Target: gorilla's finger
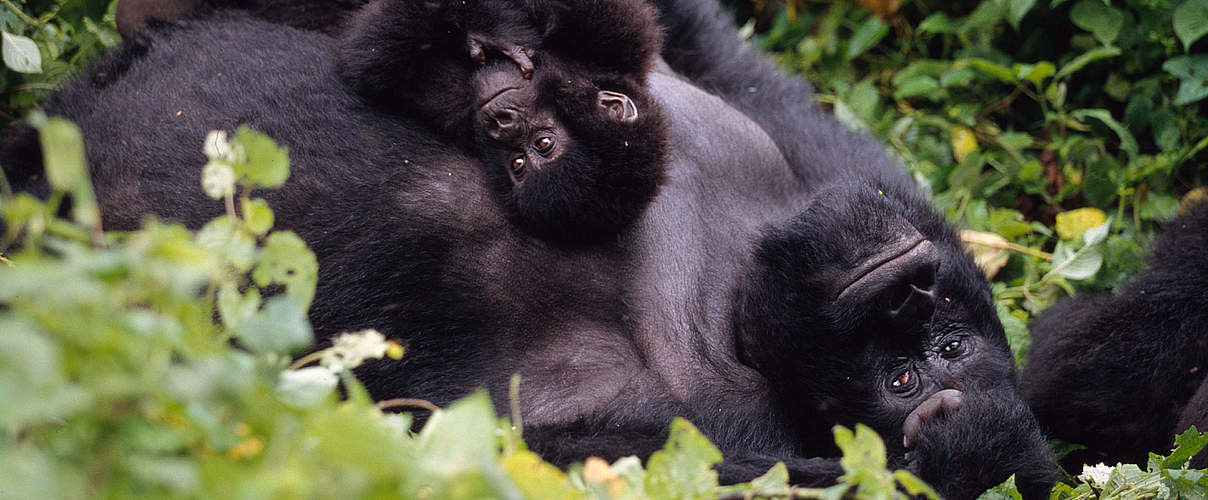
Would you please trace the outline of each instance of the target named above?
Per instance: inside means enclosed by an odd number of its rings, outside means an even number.
[[[960,406],[963,396],[960,391],[953,389],[944,389],[932,395],[912,411],[907,417],[903,425],[903,445],[907,448],[912,447],[925,420],[932,418],[941,413],[946,414],[953,414]]]

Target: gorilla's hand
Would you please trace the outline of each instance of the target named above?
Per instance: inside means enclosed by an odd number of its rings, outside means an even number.
[[[903,440],[906,447],[907,468],[932,485],[945,498],[952,500],[977,498],[983,491],[1000,483],[1014,474],[1017,487],[1025,499],[1047,498],[1058,474],[1054,459],[1027,407],[1020,402],[1013,391],[976,391],[964,392],[948,389],[932,395],[909,414],[903,425]]]

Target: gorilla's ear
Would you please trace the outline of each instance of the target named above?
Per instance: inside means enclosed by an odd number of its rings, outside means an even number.
[[[638,119],[638,111],[633,101],[626,95],[618,92],[608,91],[601,91],[597,94],[599,107],[613,120],[617,122],[630,123]]]
[[[893,323],[913,324],[930,317],[935,307],[935,295],[936,274],[940,265],[939,253],[930,241],[923,239],[903,249],[901,245],[874,256],[858,268],[852,281],[838,296],[837,301],[841,303],[862,303],[873,302],[877,310]]]

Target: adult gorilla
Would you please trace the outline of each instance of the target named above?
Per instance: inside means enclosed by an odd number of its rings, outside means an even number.
[[[519,371],[526,438],[534,449],[558,464],[596,456],[646,455],[661,446],[671,417],[686,416],[719,445],[727,459],[717,469],[725,481],[747,480],[784,460],[795,483],[827,484],[841,473],[830,436],[831,425],[867,422],[885,437],[893,465],[912,469],[950,498],[971,498],[1012,474],[1027,497],[1046,497],[1054,466],[1033,418],[1017,394],[1014,367],[985,282],[945,222],[932,212],[907,175],[870,140],[847,132],[810,102],[807,89],[737,43],[737,36],[713,5],[663,5],[672,43],[665,56],[700,88],[663,66],[648,78],[670,126],[668,181],[640,219],[614,241],[593,247],[563,247],[532,237],[510,225],[474,158],[406,119],[374,112],[339,82],[331,65],[331,39],[227,12],[148,30],[48,103],[47,110],[80,123],[107,229],[131,228],[150,212],[196,227],[222,211],[198,190],[201,139],[208,130],[246,123],[290,147],[293,176],[282,190],[264,193],[276,211],[278,225],[298,231],[320,258],[320,283],[310,317],[320,335],[371,326],[408,341],[406,359],[372,365],[360,374],[375,397],[423,397],[443,405],[484,385],[503,409],[509,375]],[[23,129],[5,138],[0,163],[23,190],[42,191],[37,141]]]

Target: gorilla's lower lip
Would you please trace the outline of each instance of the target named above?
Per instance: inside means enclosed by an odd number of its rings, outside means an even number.
[[[842,300],[853,291],[864,289],[866,282],[878,280],[878,270],[890,267],[897,261],[904,258],[910,259],[916,254],[926,252],[931,243],[921,235],[916,233],[914,238],[903,239],[886,250],[868,259],[865,264],[856,269],[855,275],[837,295],[836,300]]]
[[[482,108],[500,96],[509,91],[518,90],[519,87],[509,86],[502,88],[493,94],[480,101],[478,104],[478,108],[481,109]]]

